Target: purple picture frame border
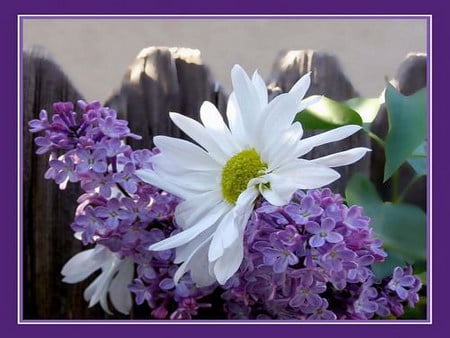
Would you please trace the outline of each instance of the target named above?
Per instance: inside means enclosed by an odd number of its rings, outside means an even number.
[[[444,337],[450,322],[445,318],[448,294],[445,290],[448,273],[445,268],[448,263],[445,256],[446,240],[449,231],[445,223],[445,180],[443,175],[449,171],[449,165],[446,161],[446,142],[444,138],[447,124],[444,105],[445,74],[450,74],[448,64],[445,57],[447,48],[445,34],[447,22],[444,17],[445,7],[425,5],[418,1],[409,1],[407,7],[400,3],[397,9],[393,1],[380,0],[373,4],[360,4],[356,7],[344,6],[333,1],[322,1],[318,4],[302,4],[279,1],[275,4],[267,1],[259,1],[256,13],[255,6],[245,7],[241,0],[237,7],[233,1],[206,6],[200,2],[182,2],[170,1],[151,5],[147,3],[133,4],[134,0],[130,0],[124,6],[102,0],[88,6],[81,4],[64,4],[65,8],[54,1],[43,1],[30,4],[16,3],[8,3],[11,7],[3,8],[1,25],[3,73],[1,84],[3,99],[4,120],[1,125],[2,151],[5,156],[1,170],[3,177],[2,211],[4,224],[3,244],[0,248],[4,258],[2,283],[3,297],[0,317],[5,336],[52,336],[79,337],[82,333],[91,336],[95,334],[119,337],[136,333],[151,334],[157,337],[172,337],[176,335],[194,335],[201,336],[209,333],[221,336],[233,334],[267,337],[277,334],[315,334],[320,336],[331,335],[339,337],[345,335],[362,335],[369,337],[407,335],[413,337],[430,334],[434,337]],[[17,156],[17,137],[22,134],[17,125],[17,116],[11,112],[17,112],[21,101],[17,99],[18,88],[17,77],[17,14],[102,14],[106,8],[108,14],[130,14],[134,13],[159,14],[291,14],[388,14],[385,12],[416,15],[429,14],[433,15],[433,51],[432,60],[433,68],[440,71],[429,77],[429,84],[433,86],[433,119],[431,123],[433,151],[433,181],[428,182],[433,186],[432,194],[433,200],[432,211],[434,227],[433,242],[433,275],[433,304],[433,325],[419,325],[410,323],[399,325],[384,321],[382,325],[359,325],[351,323],[347,325],[215,325],[195,324],[173,325],[169,323],[162,325],[123,325],[119,322],[113,323],[119,325],[47,325],[41,320],[31,325],[17,325],[18,306],[17,301],[17,218],[21,215],[18,211],[17,179],[20,174]]]

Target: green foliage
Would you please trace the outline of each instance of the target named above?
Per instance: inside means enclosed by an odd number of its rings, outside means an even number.
[[[372,270],[377,278],[381,279],[392,275],[394,269],[398,266],[404,266],[413,263],[407,261],[403,256],[399,254],[394,251],[389,250],[385,250],[388,256],[386,257],[385,261],[381,262],[377,262],[372,264]]]
[[[324,130],[332,129],[349,124],[362,125],[363,122],[359,114],[348,106],[325,97],[321,97],[323,98],[317,103],[308,107],[308,108],[297,114],[294,120],[301,122],[304,129],[307,130],[319,129]]]
[[[353,98],[345,102],[346,105],[355,111],[361,116],[363,123],[372,123],[375,118],[380,108],[381,103],[379,98],[365,98],[359,97],[357,98]]]
[[[413,205],[405,204],[393,204],[390,202],[383,202],[378,195],[374,186],[368,179],[356,173],[348,184],[345,192],[347,201],[349,205],[357,204],[364,208],[364,213],[371,218],[371,226],[373,227],[375,235],[381,238],[390,256],[385,263],[375,265],[374,270],[378,277],[382,277],[392,273],[392,268],[398,265],[404,265],[404,263],[418,263],[423,264],[426,260],[427,251],[426,234],[426,214],[419,208]]]
[[[422,176],[427,174],[427,164],[426,149],[427,145],[426,140],[419,145],[419,146],[407,160],[408,163],[412,166],[415,171],[417,175]]]
[[[385,149],[386,161],[384,173],[384,181],[388,180],[393,174],[412,154],[426,138],[427,124],[426,112],[427,104],[426,88],[422,89],[410,96],[404,96],[395,89],[392,85],[388,84],[385,93],[385,99],[389,123],[389,130],[385,140]]]

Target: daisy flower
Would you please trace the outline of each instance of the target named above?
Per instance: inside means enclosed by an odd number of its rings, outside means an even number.
[[[331,168],[350,164],[360,159],[370,149],[364,148],[355,148],[312,160],[300,158],[315,147],[346,138],[359,130],[361,126],[349,125],[301,140],[303,132],[301,123],[293,121],[296,114],[317,101],[317,96],[302,100],[310,85],[309,73],[302,77],[288,93],[281,94],[268,103],[267,86],[257,72],[250,78],[240,66],[234,65],[231,74],[234,92],[230,96],[226,112],[228,126],[216,107],[211,102],[204,102],[200,109],[201,123],[177,113],[170,113],[170,119],[199,145],[180,139],[156,135],[154,142],[161,152],[153,158],[153,169],[140,169],[135,174],[145,181],[184,199],[175,209],[175,220],[182,231],[149,247],[150,250],[158,251],[176,248],[176,263],[182,263],[175,276],[175,282],[185,273],[189,271],[194,282],[199,286],[206,286],[218,282],[223,285],[238,269],[243,259],[243,234],[256,199],[260,195],[275,207],[287,204],[296,190],[317,188],[327,185],[341,176]]]

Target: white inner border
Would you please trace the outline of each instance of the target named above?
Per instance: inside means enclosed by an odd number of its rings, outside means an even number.
[[[106,325],[120,324],[137,325],[147,324],[152,325],[175,325],[179,324],[188,325],[213,325],[217,324],[244,325],[279,325],[283,324],[292,325],[324,325],[328,324],[337,325],[362,325],[366,324],[373,325],[415,325],[432,324],[432,233],[432,156],[432,77],[432,15],[426,14],[420,15],[296,15],[274,14],[270,15],[246,14],[228,15],[224,14],[180,15],[165,14],[157,15],[36,15],[18,14],[17,19],[17,115],[17,166],[18,170],[17,181],[17,218],[18,222],[17,227],[17,324],[22,325],[77,325],[101,324]],[[23,109],[22,94],[22,21],[28,18],[34,19],[85,18],[98,18],[102,19],[119,18],[144,18],[148,19],[169,18],[185,19],[190,18],[216,18],[220,19],[235,18],[249,19],[253,18],[270,19],[294,18],[303,19],[307,18],[328,19],[364,18],[368,19],[389,18],[399,19],[404,18],[427,19],[427,56],[428,114],[428,160],[427,193],[427,232],[428,248],[427,271],[427,320],[389,320],[355,321],[348,320],[336,321],[284,321],[278,320],[262,321],[206,320],[208,321],[195,320],[190,321],[128,320],[23,320],[22,315],[22,262],[23,256],[22,239],[23,219],[22,190],[22,137],[23,133],[22,126]]]

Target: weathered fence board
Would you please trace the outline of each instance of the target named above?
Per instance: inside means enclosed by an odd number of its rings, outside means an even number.
[[[45,109],[51,114],[53,101],[77,101],[81,96],[58,66],[41,51],[32,50],[23,54],[23,208],[24,212],[23,223],[23,295],[24,301],[23,314],[25,319],[51,319],[105,317],[99,308],[88,309],[82,297],[82,291],[87,284],[69,285],[61,282],[61,268],[68,259],[82,249],[81,243],[73,238],[73,232],[70,227],[77,204],[76,200],[80,193],[78,186],[74,184],[69,185],[65,191],[60,191],[54,183],[43,178],[47,167],[47,160],[42,156],[35,155],[36,148],[33,141],[34,136],[28,132],[28,121],[39,116],[40,109]]]
[[[186,137],[170,120],[167,112],[174,111],[199,120],[199,109],[202,103],[206,100],[214,102],[223,112],[226,104],[226,98],[221,88],[213,80],[208,67],[203,64],[198,50],[183,48],[150,47],[142,50],[129,68],[123,79],[121,88],[104,104],[119,111],[122,117],[129,120],[129,126],[133,132],[144,137],[141,141],[130,140],[130,145],[135,148],[151,148],[153,136],[160,134],[178,137]]]

